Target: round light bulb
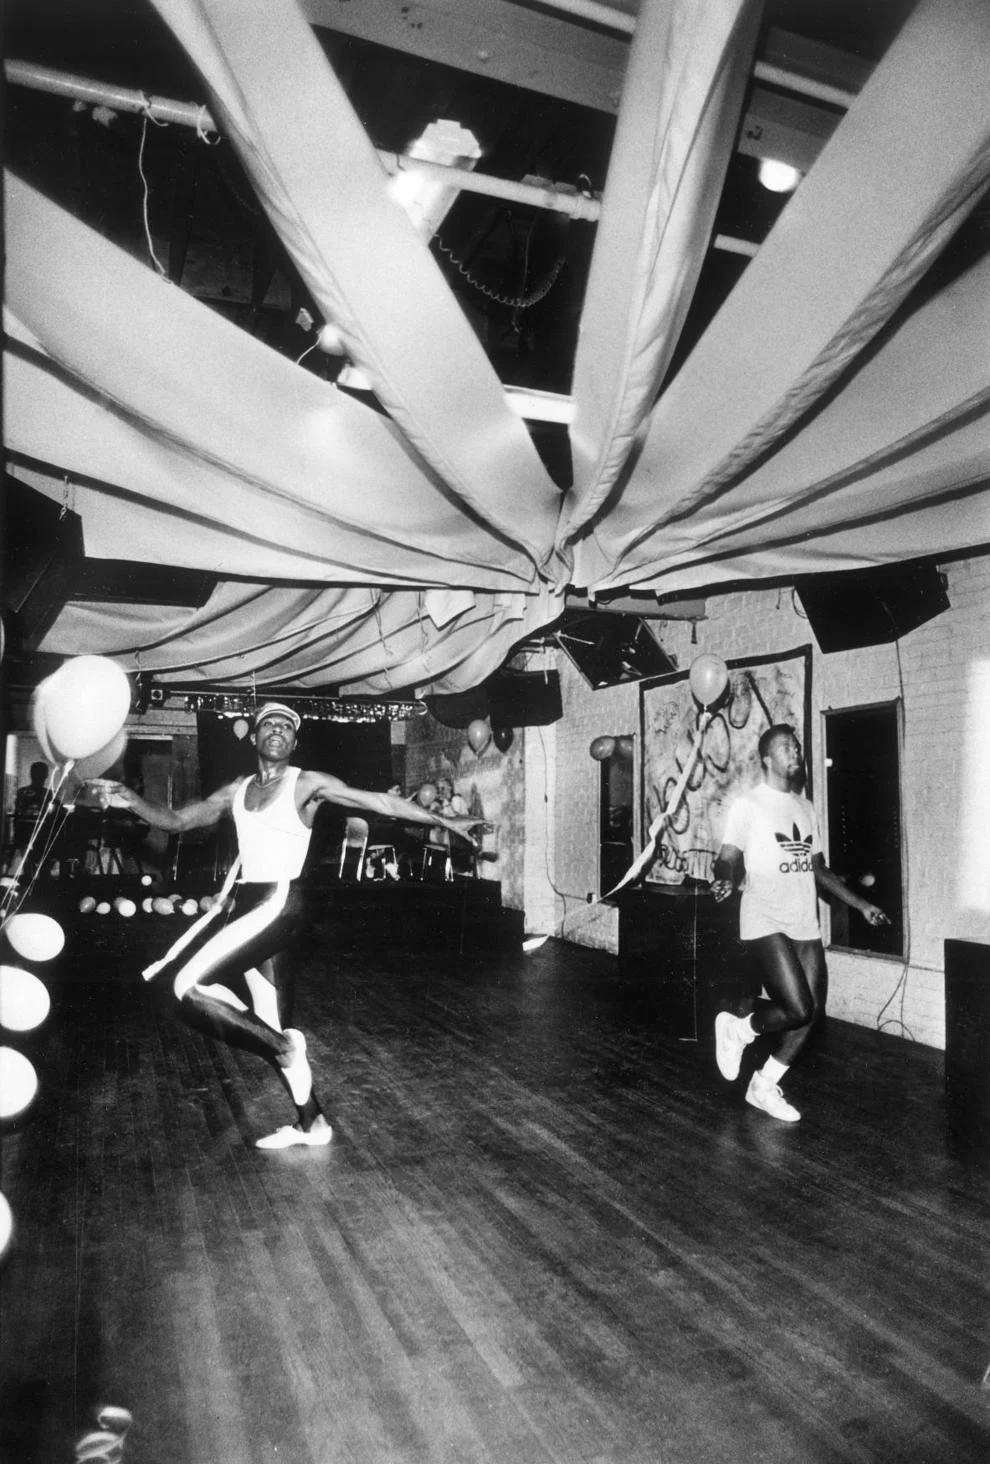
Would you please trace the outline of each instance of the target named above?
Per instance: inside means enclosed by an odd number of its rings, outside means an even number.
[[[788,193],[796,188],[802,177],[800,170],[786,163],[772,159],[763,159],[760,163],[758,175],[760,183],[769,191],[780,193]]]

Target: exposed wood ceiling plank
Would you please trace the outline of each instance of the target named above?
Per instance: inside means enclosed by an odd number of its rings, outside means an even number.
[[[509,0],[302,0],[304,13],[314,26],[371,42],[477,75],[539,92],[563,101],[614,114],[618,109],[628,52],[628,35],[588,27],[577,16],[537,14]],[[756,85],[747,102],[738,149],[749,156],[777,158],[807,172],[837,124],[841,109]],[[772,27],[754,73],[772,84],[786,72],[850,98],[862,87],[872,67],[865,61],[829,46]]]
[[[563,18],[533,12],[503,0],[355,0],[302,0],[302,9],[311,24],[566,101],[613,113],[617,112],[628,51],[628,38],[610,35]]]

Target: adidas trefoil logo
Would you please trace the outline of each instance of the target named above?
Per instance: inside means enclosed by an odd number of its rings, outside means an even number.
[[[779,864],[779,870],[784,873],[795,872],[810,872],[813,866],[810,856],[811,846],[811,838],[803,839],[796,823],[794,823],[791,837],[778,831],[774,835],[782,850],[793,856],[792,860]]]

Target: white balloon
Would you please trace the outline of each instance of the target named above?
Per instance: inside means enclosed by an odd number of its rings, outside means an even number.
[[[137,907],[134,901],[126,897],[119,897],[114,901],[114,905],[119,915],[125,918],[131,918],[136,912]]]
[[[78,907],[80,913],[85,914],[91,913],[95,910],[96,904],[95,898],[88,894],[80,899]]]
[[[181,913],[187,916],[193,916],[199,913],[199,907],[195,899],[189,898],[181,903]]]
[[[52,677],[48,676],[37,685],[31,698],[31,714],[34,731],[46,760],[52,764],[58,763],[59,759],[50,741],[47,723],[47,701]]]
[[[32,1101],[37,1091],[38,1079],[33,1065],[16,1049],[6,1046],[0,1046],[0,1119],[12,1118],[23,1112]]]
[[[116,662],[102,656],[79,656],[66,661],[47,681],[42,707],[45,726],[51,748],[63,759],[87,758],[107,747],[120,731],[130,710],[131,689],[125,673]]]
[[[50,998],[46,987],[36,976],[17,967],[2,965],[0,969],[0,1025],[12,1031],[31,1031],[44,1021],[50,1011]]]
[[[0,1260],[5,1254],[13,1235],[13,1216],[9,1203],[4,1195],[0,1192]]]
[[[122,727],[106,745],[88,756],[76,760],[73,769],[75,776],[84,782],[95,779],[120,760],[124,753],[127,743],[127,733]]]
[[[143,913],[152,913],[153,900],[152,897],[146,897],[142,902],[141,906]]]
[[[707,709],[719,702],[728,689],[728,669],[725,662],[718,656],[710,654],[701,654],[693,661],[689,673],[689,683],[692,694],[700,706]]]
[[[65,943],[64,933],[59,923],[50,916],[34,913],[20,913],[13,916],[4,928],[4,933],[13,949],[26,960],[47,961],[59,954]]]
[[[111,904],[107,901],[102,901],[96,905],[95,913],[99,915],[108,915],[111,911]]]

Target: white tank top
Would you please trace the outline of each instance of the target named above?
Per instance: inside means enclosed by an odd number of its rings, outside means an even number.
[[[246,808],[245,797],[250,778],[244,780],[235,791],[232,808],[238,838],[242,879],[251,882],[273,882],[295,878],[301,873],[310,843],[311,831],[301,820],[295,804],[295,790],[300,768],[289,766],[281,777],[279,789],[273,801],[265,807],[253,811]]]

